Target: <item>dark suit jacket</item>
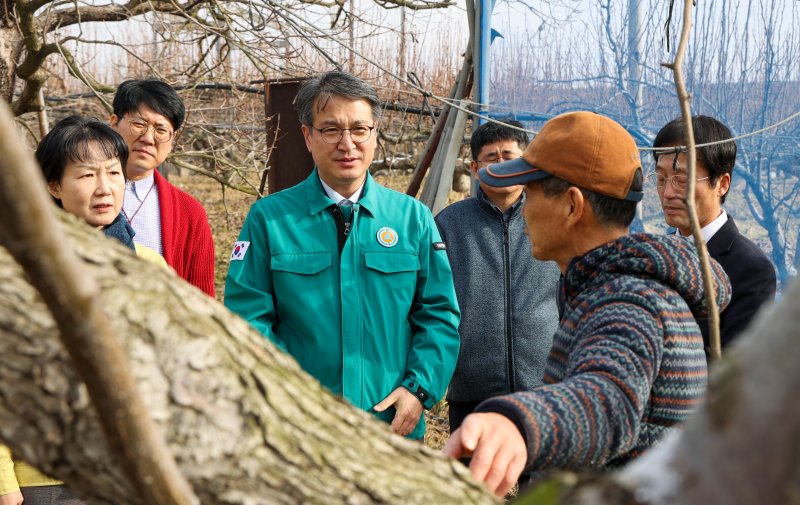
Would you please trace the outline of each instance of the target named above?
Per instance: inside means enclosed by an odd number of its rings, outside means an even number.
[[[729,277],[732,288],[732,297],[728,306],[720,315],[721,342],[723,347],[730,343],[742,331],[746,328],[750,320],[765,302],[774,300],[776,289],[776,275],[774,267],[764,252],[750,240],[740,233],[729,213],[727,223],[707,242],[708,254],[720,264]],[[707,319],[697,319],[707,349],[709,345],[709,335]]]

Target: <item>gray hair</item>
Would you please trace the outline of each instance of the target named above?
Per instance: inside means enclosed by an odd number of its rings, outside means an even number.
[[[380,117],[381,109],[377,94],[374,88],[362,80],[348,73],[339,71],[331,71],[309,78],[300,88],[295,99],[295,107],[300,123],[306,125],[312,125],[314,118],[314,113],[324,109],[331,97],[338,96],[353,100],[366,100],[371,106],[373,119],[377,122]]]

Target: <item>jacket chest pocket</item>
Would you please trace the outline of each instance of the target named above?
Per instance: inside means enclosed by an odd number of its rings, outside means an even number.
[[[278,304],[285,308],[287,304],[295,304],[302,299],[307,300],[312,297],[322,299],[330,295],[332,288],[332,252],[313,252],[311,253],[281,253],[273,254],[271,258],[271,266],[275,296]]]
[[[396,316],[403,315],[390,322],[384,321],[383,331],[398,338],[407,333],[405,326],[398,328],[395,323],[402,321],[404,325],[413,302],[416,290],[418,277],[421,268],[419,260],[416,254],[407,252],[365,252],[365,277],[362,283],[362,290],[364,294],[364,299],[373,301],[376,305],[375,310],[370,314],[379,314],[388,310],[393,311]]]
[[[417,272],[421,268],[417,254],[405,252],[365,252],[365,263],[367,268],[371,270],[386,274],[400,273],[405,272]]]
[[[312,275],[317,274],[330,267],[332,263],[332,253],[328,252],[319,252],[315,253],[280,253],[274,254],[271,258],[271,267],[274,272],[282,272],[303,275]]]

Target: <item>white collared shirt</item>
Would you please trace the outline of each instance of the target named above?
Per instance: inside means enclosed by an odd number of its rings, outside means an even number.
[[[355,191],[351,197],[346,198],[337,192],[328,185],[320,178],[320,181],[328,197],[332,200],[338,205],[342,200],[348,200],[354,204],[357,203],[360,198],[363,191],[364,186],[366,179],[359,188]]]
[[[125,187],[125,194],[123,204],[124,214],[135,231],[134,241],[139,244],[144,245],[156,251],[163,256],[158,190],[154,183],[154,177],[151,173],[149,177],[136,181],[127,181]]]
[[[706,243],[721,229],[723,225],[727,222],[728,218],[726,211],[722,208],[721,214],[717,218],[707,225],[701,229],[701,234],[704,241]],[[680,230],[676,230],[676,233],[683,236],[680,232]]]

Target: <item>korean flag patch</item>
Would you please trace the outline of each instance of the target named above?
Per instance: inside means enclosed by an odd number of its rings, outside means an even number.
[[[230,261],[243,260],[248,249],[250,245],[250,241],[237,241],[234,245],[230,259]]]

